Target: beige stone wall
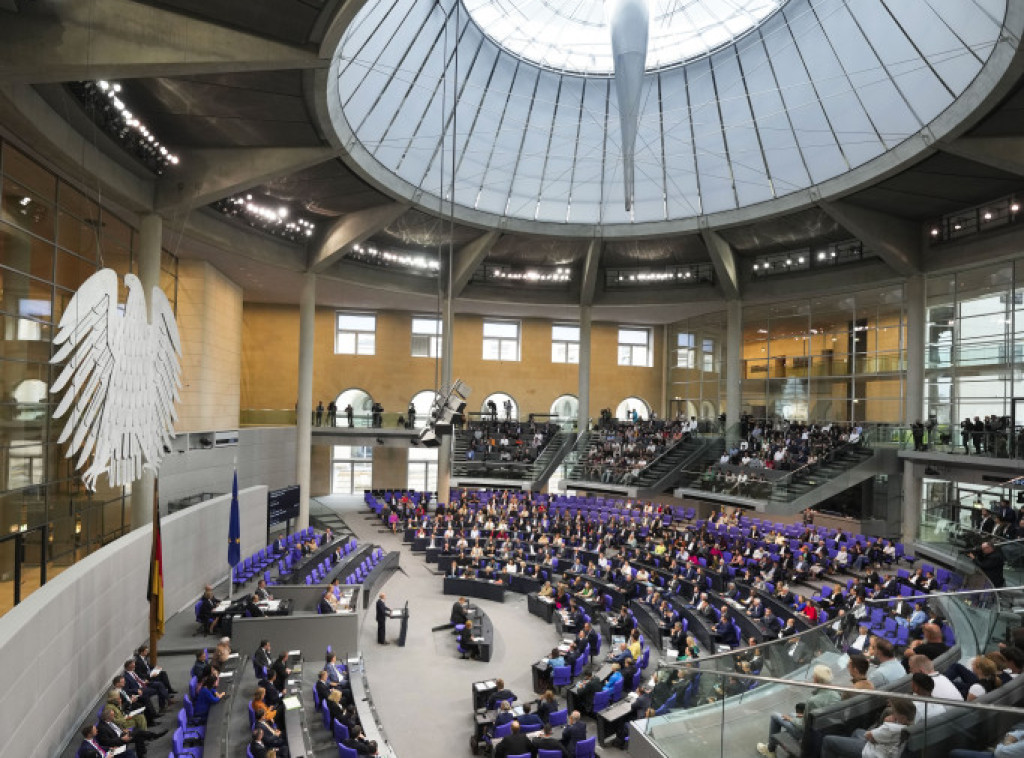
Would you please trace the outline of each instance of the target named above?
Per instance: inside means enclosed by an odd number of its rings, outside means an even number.
[[[384,405],[386,411],[403,412],[414,394],[435,387],[435,360],[411,357],[411,313],[377,311],[376,352],[372,357],[334,354],[334,309],[321,308],[316,313],[313,402],[323,401],[325,406],[346,388],[361,388]],[[521,361],[510,362],[482,360],[482,316],[458,316],[454,326],[453,375],[473,387],[468,409],[475,411],[489,394],[500,391],[512,395],[519,405],[521,417],[531,413],[548,413],[554,400],[564,394],[578,395],[578,365],[551,362],[551,320],[538,318],[521,319]],[[291,409],[295,406],[298,333],[298,310],[294,307],[245,303],[243,315],[242,382],[242,408]],[[617,324],[595,323],[592,330],[591,393],[590,416],[597,416],[601,407],[613,408],[627,396],[639,396],[661,415],[663,411],[664,327],[653,328],[653,368],[617,366]]]
[[[179,271],[177,317],[182,346],[182,375],[183,385],[178,410],[177,432],[238,429],[241,391],[242,335],[242,289],[206,261],[180,260]]]

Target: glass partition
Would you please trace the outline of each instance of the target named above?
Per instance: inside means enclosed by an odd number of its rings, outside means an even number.
[[[819,755],[825,738],[857,735],[856,729],[870,729],[880,724],[885,710],[895,711],[894,700],[914,702],[915,710],[908,723],[909,746],[927,756],[945,758],[953,747],[989,748],[998,742],[1009,727],[1021,720],[1019,706],[1024,700],[1024,680],[1014,679],[971,703],[925,699],[924,689],[912,693],[910,675],[893,682],[885,692],[853,689],[848,656],[833,643],[833,625],[825,625],[793,637],[690,660],[663,660],[644,682],[651,700],[647,718],[639,718],[630,725],[631,752],[644,750],[637,742],[644,741],[671,758],[700,754],[703,758],[756,754],[758,743],[768,745],[770,732],[777,728],[786,753]],[[1019,617],[978,606],[974,595],[931,596],[929,600],[953,627],[957,646],[935,660],[935,669],[948,674],[954,685],[967,692],[971,659],[1009,638],[1010,628],[1020,624]],[[771,726],[773,713],[790,717],[785,725]],[[803,709],[803,732],[796,714]]]

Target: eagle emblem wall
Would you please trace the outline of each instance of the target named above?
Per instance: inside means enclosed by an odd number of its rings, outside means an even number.
[[[143,285],[136,275],[128,274],[123,278],[129,294],[122,310],[118,303],[118,278],[115,270],[103,269],[85,280],[62,315],[54,343],[56,351],[50,363],[64,366],[50,392],[63,394],[52,418],[68,418],[57,442],[67,445],[66,458],[78,455],[74,467],[81,471],[85,487],[94,491],[97,478],[106,471],[110,487],[124,486],[140,478],[145,467],[156,472],[174,436],[175,404],[179,399],[181,383],[181,345],[174,314],[167,297],[158,286],[151,289],[151,323]]]

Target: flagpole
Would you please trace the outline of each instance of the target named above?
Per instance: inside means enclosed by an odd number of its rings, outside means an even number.
[[[162,602],[162,587],[161,589],[161,598],[151,597],[149,604],[150,617],[149,634],[150,666],[153,667],[157,665],[158,657],[158,642],[159,638],[158,629],[158,603]],[[154,476],[154,492],[153,503],[152,526],[153,530],[159,530],[159,513],[158,476]],[[152,582],[152,566],[149,581]]]

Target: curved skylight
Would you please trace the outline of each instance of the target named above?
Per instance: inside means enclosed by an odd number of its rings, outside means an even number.
[[[846,194],[921,157],[1014,75],[1008,67],[1024,29],[1024,13],[1007,14],[1008,0],[786,0],[749,33],[700,57],[651,70],[658,18],[652,5],[647,74],[642,77],[636,122],[632,203],[627,209],[625,142],[615,81],[608,75],[583,75],[529,61],[497,43],[471,18],[461,0],[367,0],[345,33],[335,53],[325,107],[348,162],[373,183],[429,212],[451,213],[469,225],[573,236],[592,234],[599,227],[606,238],[694,231],[703,223],[743,223]],[[534,0],[535,17],[560,1],[569,8],[590,7],[590,0]],[[698,7],[692,0],[675,0],[679,10]]]
[[[493,42],[513,54],[546,68],[589,74],[611,74],[613,70],[612,54],[606,22],[606,1],[600,0],[461,0],[473,20]],[[647,70],[660,68],[702,56],[732,41],[756,26],[781,5],[784,0],[649,0],[651,25],[647,59]]]

